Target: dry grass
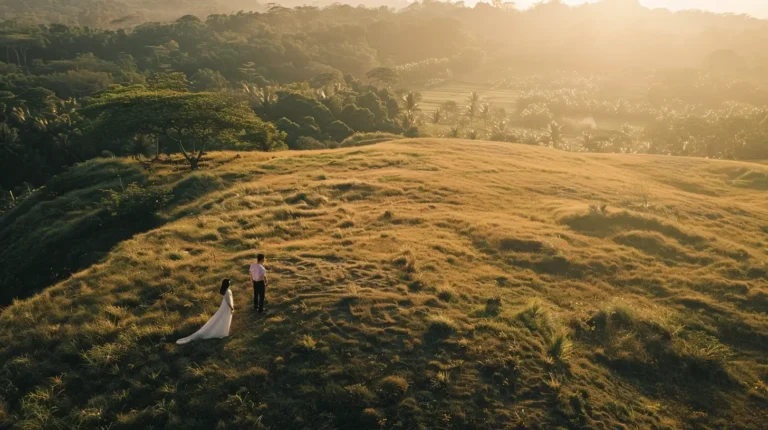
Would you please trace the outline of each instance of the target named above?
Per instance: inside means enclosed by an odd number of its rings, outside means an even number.
[[[212,153],[201,172],[192,175],[162,165],[149,172],[123,159],[121,168],[176,191],[175,198],[154,223],[110,244],[102,258],[88,259],[72,276],[30,298],[12,304],[0,314],[0,423],[15,428],[394,428],[515,428],[519,426],[621,428],[760,428],[767,420],[768,287],[765,188],[749,179],[768,172],[762,165],[680,158],[575,154],[519,145],[422,139],[331,151],[267,154]],[[68,225],[99,209],[80,207],[99,194],[61,188],[53,200],[23,207],[0,222],[1,231],[43,226],[47,234],[34,236],[41,249]],[[173,342],[198,328],[219,306],[218,283],[223,276],[232,278],[236,306],[231,338],[178,347]],[[271,274],[267,317],[252,316],[246,265],[262,250]],[[110,187],[111,175],[99,175],[100,160],[73,170],[95,180],[93,189]],[[14,247],[18,258],[36,258],[35,248]],[[101,240],[97,230],[83,229],[84,240]],[[607,205],[606,210],[588,210],[596,202]]]

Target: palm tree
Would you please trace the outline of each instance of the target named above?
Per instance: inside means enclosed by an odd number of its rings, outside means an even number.
[[[252,85],[246,83],[242,83],[242,91],[247,97],[251,103],[252,107],[255,111],[260,111],[264,116],[268,117],[270,112],[278,102],[278,97],[275,88],[270,86],[262,88]]]
[[[497,141],[507,141],[508,137],[506,132],[508,124],[506,120],[502,120],[493,123],[492,126],[491,135],[490,139]]]
[[[420,93],[409,92],[402,97],[403,109],[405,112],[414,113],[420,110],[419,103],[422,97]]]
[[[488,120],[491,114],[491,108],[489,104],[485,103],[481,105],[479,113],[480,113],[480,118],[484,120],[484,125],[487,127]]]
[[[582,133],[581,144],[584,149],[589,152],[598,152],[597,142],[588,131]]]
[[[11,112],[11,116],[16,122],[21,123],[25,123],[31,115],[29,109],[25,106],[16,107],[12,108]]]
[[[402,118],[402,127],[406,130],[410,128],[416,124],[416,117],[414,113],[410,111],[405,111],[401,114]]]
[[[480,94],[474,91],[470,93],[469,99],[469,103],[472,104],[476,105],[480,102],[481,98]]]
[[[460,135],[461,129],[459,125],[452,127],[449,132],[448,137],[454,138],[458,138]]]
[[[478,105],[481,99],[479,93],[475,92],[471,92],[468,99],[469,103],[467,109],[467,115],[470,120],[471,125],[474,119],[477,115],[479,106]]]
[[[334,90],[331,88],[325,88],[323,89],[318,89],[315,94],[316,95],[316,99],[325,105],[328,106],[330,103],[334,94]]]
[[[556,121],[552,121],[549,126],[549,135],[552,146],[557,149],[560,149],[560,144],[562,141],[562,127]]]
[[[442,110],[438,107],[433,113],[431,119],[432,124],[436,124],[435,125],[439,124],[442,119]]]

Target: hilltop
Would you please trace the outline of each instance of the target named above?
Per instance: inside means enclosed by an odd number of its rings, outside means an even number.
[[[211,152],[198,172],[188,173],[182,164],[144,165],[128,159],[96,159],[74,167],[0,219],[5,290],[29,298],[15,301],[0,314],[0,427],[29,428],[200,428],[342,429],[667,428],[761,428],[768,419],[768,206],[768,165],[676,157],[568,153],[540,147],[464,140],[412,139],[355,148],[309,152],[249,153]],[[219,306],[218,282],[231,276],[236,309],[230,339],[177,346],[174,341],[195,331]],[[246,268],[260,250],[267,253],[272,279],[266,317],[252,315]],[[34,290],[69,270],[77,272],[40,292]],[[41,272],[68,255],[54,273]],[[143,184],[148,199],[129,183]]]

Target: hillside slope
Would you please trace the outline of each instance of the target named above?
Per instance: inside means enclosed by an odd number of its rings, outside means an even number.
[[[17,428],[153,428],[390,429],[622,428],[761,428],[768,419],[768,206],[768,167],[755,164],[646,156],[584,155],[518,145],[470,141],[417,139],[335,151],[265,154],[214,153],[201,171],[192,175],[168,165],[142,172],[140,180],[173,188],[174,196],[153,229],[118,243],[102,260],[29,299],[16,302],[0,314],[0,423]],[[177,346],[173,341],[196,330],[219,306],[218,282],[231,276],[236,307],[230,339]],[[266,252],[272,277],[266,317],[252,314],[246,268],[259,250]],[[39,203],[9,216],[46,218]],[[108,161],[92,161],[68,174],[95,169]],[[129,161],[119,161],[127,172],[141,167]],[[79,212],[70,208],[57,217],[75,217]]]

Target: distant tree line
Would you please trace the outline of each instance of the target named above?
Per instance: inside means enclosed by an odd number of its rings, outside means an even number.
[[[181,154],[193,169],[198,167],[207,149],[267,150],[333,148],[355,133],[386,133],[408,136],[431,135],[519,142],[595,152],[640,152],[742,159],[766,159],[766,72],[768,65],[755,41],[744,36],[745,27],[757,35],[766,30],[751,19],[710,15],[673,14],[665,24],[676,33],[675,23],[714,25],[732,37],[718,46],[700,34],[683,52],[659,51],[656,57],[613,56],[617,67],[630,65],[636,68],[669,64],[672,71],[657,71],[641,99],[619,97],[621,87],[636,84],[631,78],[612,83],[593,81],[591,54],[586,47],[568,45],[575,34],[551,24],[545,32],[536,24],[569,22],[586,17],[601,21],[603,3],[573,9],[561,4],[545,4],[523,13],[499,2],[468,8],[461,4],[421,2],[400,10],[344,6],[287,8],[274,6],[264,13],[213,14],[204,19],[190,14],[169,22],[154,22],[113,30],[103,25],[88,27],[61,24],[25,25],[21,19],[0,22],[0,201],[13,201],[73,164],[98,156],[134,156],[156,161],[169,154]],[[467,94],[466,102],[446,101],[437,110],[423,111],[420,93],[404,89],[422,87],[478,75],[500,88],[519,90],[516,109],[509,112],[484,100],[478,92]],[[569,124],[571,115],[610,117],[630,124],[607,134]],[[580,70],[567,79],[536,79],[530,70],[553,71],[563,67]],[[632,8],[637,23],[653,20],[660,12]],[[678,57],[701,63],[698,71],[679,67]],[[50,1],[41,11],[63,7],[69,2]],[[526,45],[512,36],[526,35]],[[355,138],[353,142],[369,142],[373,139]],[[0,13],[10,14],[7,4]]]

